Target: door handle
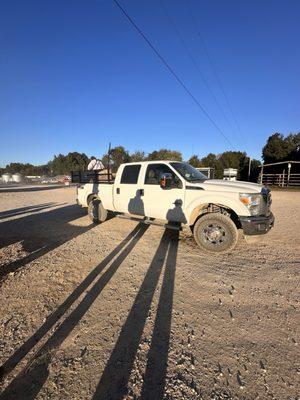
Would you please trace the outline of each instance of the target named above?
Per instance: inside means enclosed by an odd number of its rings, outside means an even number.
[[[144,189],[140,189],[139,192],[140,192],[140,196],[144,196]]]
[[[117,194],[120,194],[120,188],[117,188],[116,191]]]

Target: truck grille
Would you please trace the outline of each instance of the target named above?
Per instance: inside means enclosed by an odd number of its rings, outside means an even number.
[[[270,190],[266,187],[263,187],[261,191],[262,199],[262,205],[261,214],[264,215],[270,215],[270,208],[272,201]]]

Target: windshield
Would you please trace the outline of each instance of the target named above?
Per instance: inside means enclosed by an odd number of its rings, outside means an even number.
[[[185,179],[190,182],[202,182],[208,179],[205,175],[190,165],[186,163],[176,162],[171,162],[170,165]]]

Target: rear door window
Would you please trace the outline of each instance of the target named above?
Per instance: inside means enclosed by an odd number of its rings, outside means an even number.
[[[141,167],[141,165],[139,164],[137,165],[128,165],[124,167],[121,178],[121,184],[135,184],[138,182],[138,178]]]

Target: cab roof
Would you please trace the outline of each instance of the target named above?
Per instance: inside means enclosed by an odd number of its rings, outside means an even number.
[[[149,160],[145,161],[135,161],[124,163],[121,164],[140,164],[157,163],[170,163],[172,162],[185,163],[184,161],[170,160]]]

